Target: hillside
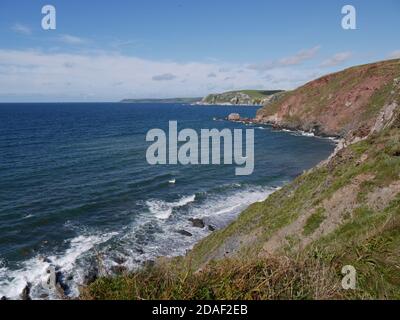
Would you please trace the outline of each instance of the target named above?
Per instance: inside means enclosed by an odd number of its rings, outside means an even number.
[[[237,91],[232,91],[216,94],[211,94],[202,99],[198,104],[221,105],[263,105],[273,101],[277,98],[282,91],[280,90],[241,90]]]
[[[362,127],[370,127],[392,89],[392,80],[399,75],[399,60],[391,60],[350,68],[340,72],[328,75],[307,84],[293,91],[287,93],[277,101],[259,110],[257,114],[257,121],[269,123],[279,126],[306,131],[313,131],[318,134],[344,137],[349,132]]]
[[[99,279],[82,291],[82,298],[87,299],[369,299],[400,299],[400,60],[392,60],[353,68],[321,78],[287,94],[258,112],[257,121],[283,127],[315,130],[319,133],[343,137],[331,157],[270,196],[263,202],[253,204],[225,229],[216,231],[199,243],[184,257],[169,259],[164,258],[137,272]],[[346,265],[353,265],[357,272],[356,290],[342,290],[342,267]]]

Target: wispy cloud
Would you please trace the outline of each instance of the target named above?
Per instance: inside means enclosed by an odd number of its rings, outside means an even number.
[[[57,39],[60,41],[66,44],[75,45],[81,45],[87,43],[87,40],[83,38],[67,34],[63,34]]]
[[[300,51],[296,54],[292,56],[284,58],[279,61],[280,65],[284,66],[288,66],[297,65],[302,63],[315,57],[319,50],[320,50],[320,46],[316,46],[314,47],[309,49],[305,49]]]
[[[15,23],[12,27],[12,30],[17,33],[25,35],[30,35],[32,34],[32,30],[27,26],[19,23]]]
[[[273,61],[269,61],[261,63],[255,64],[251,64],[247,66],[250,69],[259,71],[263,71],[272,70],[272,69],[299,65],[306,61],[314,58],[317,54],[320,49],[320,46],[316,46],[309,49],[304,49],[295,54],[291,56],[285,57],[281,59]]]
[[[177,77],[176,75],[169,73],[164,73],[166,74],[156,75],[152,77],[152,80],[157,81],[170,81],[176,79]]]
[[[321,63],[321,67],[331,67],[339,65],[345,62],[351,58],[353,54],[351,53],[353,52],[342,52],[334,55]]]
[[[391,51],[393,52],[389,53],[388,58],[391,59],[395,59],[400,58],[400,50],[394,50],[396,51]]]
[[[271,61],[272,62],[266,62],[260,63],[250,64],[246,67],[249,69],[259,71],[265,71],[274,69],[279,67],[279,64]]]
[[[130,48],[128,49],[143,47],[144,45],[143,43],[137,40],[120,40],[119,39],[112,41],[110,44],[111,48],[118,49],[118,50],[121,49]]]

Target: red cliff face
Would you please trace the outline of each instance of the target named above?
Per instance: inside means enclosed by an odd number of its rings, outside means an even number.
[[[394,91],[398,90],[397,84],[400,78],[400,60],[391,60],[350,68],[343,71],[325,76],[309,83],[285,95],[275,103],[268,105],[259,110],[256,119],[261,122],[266,122],[278,126],[307,131],[313,131],[317,134],[339,136],[344,136],[350,132],[356,131],[362,135],[362,131],[367,132],[372,126],[377,115],[386,104],[391,103],[391,98],[395,96]]]

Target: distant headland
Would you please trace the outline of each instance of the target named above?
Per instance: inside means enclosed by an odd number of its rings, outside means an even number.
[[[221,93],[211,94],[204,97],[184,98],[147,99],[126,99],[119,101],[122,103],[176,103],[186,104],[207,105],[225,105],[230,106],[234,105],[249,106],[262,106],[272,102],[279,98],[284,92],[283,90],[239,90],[235,91],[230,91]]]

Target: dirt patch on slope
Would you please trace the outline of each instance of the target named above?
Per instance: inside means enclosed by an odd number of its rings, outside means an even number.
[[[369,207],[374,210],[379,211],[383,210],[400,192],[400,181],[396,181],[388,186],[387,187],[379,188],[368,194],[367,198],[367,202]]]
[[[324,200],[321,206],[313,208],[308,211],[301,214],[295,221],[281,229],[270,238],[263,246],[263,251],[259,254],[263,256],[273,255],[276,251],[290,245],[294,244],[289,242],[293,239],[297,240],[297,249],[302,249],[313,241],[331,232],[341,224],[345,215],[349,213],[351,214],[355,208],[359,206],[357,201],[357,197],[361,184],[366,181],[372,180],[374,176],[370,174],[361,174],[353,179],[351,183],[338,190],[328,199]],[[316,230],[311,234],[307,236],[304,236],[303,231],[307,221],[319,208],[323,208],[325,217]]]

